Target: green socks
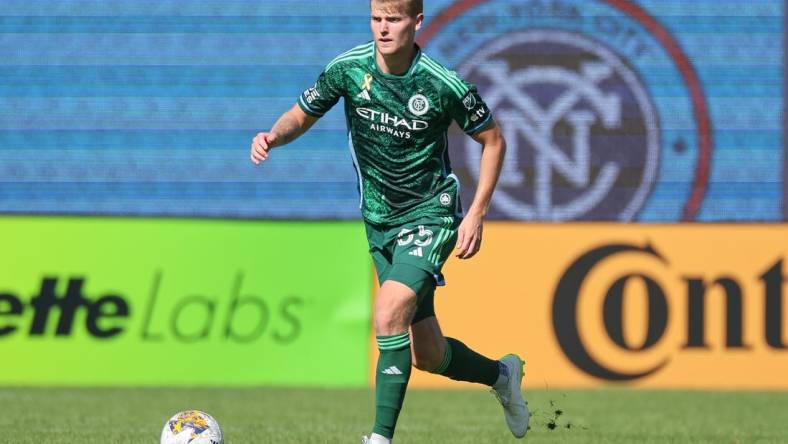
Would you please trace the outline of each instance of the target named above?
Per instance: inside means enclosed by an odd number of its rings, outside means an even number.
[[[453,338],[446,337],[446,347],[443,362],[434,372],[455,380],[479,383],[491,386],[495,384],[500,375],[500,369],[498,361],[487,358],[477,353],[470,349],[463,343]]]
[[[377,336],[377,342],[380,353],[378,360],[376,374],[376,414],[373,432],[388,438],[392,438],[396,424],[403,402],[411,370],[412,363],[409,332],[392,336]]]
[[[376,414],[373,432],[389,439],[393,437],[396,424],[404,399],[412,364],[409,332],[391,336],[377,336],[377,343],[380,351],[376,372]],[[475,352],[456,339],[448,337],[443,362],[434,372],[455,380],[479,383],[493,386],[502,374],[498,361],[487,358]]]

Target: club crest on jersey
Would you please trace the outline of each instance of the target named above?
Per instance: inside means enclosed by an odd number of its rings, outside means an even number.
[[[450,205],[451,203],[451,196],[447,193],[442,193],[439,198],[441,205],[446,206]]]
[[[411,97],[408,102],[408,108],[410,112],[417,116],[421,116],[428,112],[429,108],[429,101],[424,95],[420,94],[416,94]]]

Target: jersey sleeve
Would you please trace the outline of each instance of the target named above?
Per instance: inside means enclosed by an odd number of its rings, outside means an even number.
[[[452,94],[449,103],[449,110],[452,117],[466,134],[472,136],[488,127],[493,121],[491,111],[478,93],[476,86],[462,81],[465,93],[462,97]]]
[[[314,117],[320,118],[333,107],[344,94],[341,84],[341,72],[338,67],[334,66],[323,71],[318,78],[314,85],[306,90],[300,95],[297,103],[304,112]]]

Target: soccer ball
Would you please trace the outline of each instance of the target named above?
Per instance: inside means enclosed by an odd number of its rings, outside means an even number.
[[[170,420],[165,423],[161,435],[160,444],[224,444],[223,435],[219,426],[215,419],[206,413],[198,410],[187,410],[176,414]]]

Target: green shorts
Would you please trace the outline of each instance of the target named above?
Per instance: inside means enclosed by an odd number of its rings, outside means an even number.
[[[388,280],[394,280],[411,288],[417,294],[419,306],[431,307],[435,286],[444,286],[445,282],[441,272],[443,265],[455,246],[460,219],[453,217],[425,217],[399,226],[385,227],[365,223],[369,249],[376,268],[379,285]],[[414,322],[424,317],[424,313],[417,313]]]

